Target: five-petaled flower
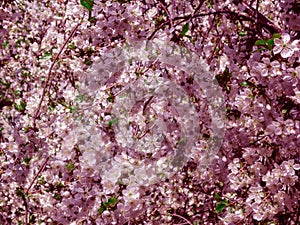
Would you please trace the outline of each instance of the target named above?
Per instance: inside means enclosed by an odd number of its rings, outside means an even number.
[[[297,49],[298,51],[297,45],[299,41],[298,40],[294,40],[292,43],[288,43],[290,42],[290,35],[286,33],[284,33],[281,35],[281,39],[276,38],[274,41],[275,47],[274,45],[273,52],[275,54],[280,54],[284,58],[288,58],[292,56]]]

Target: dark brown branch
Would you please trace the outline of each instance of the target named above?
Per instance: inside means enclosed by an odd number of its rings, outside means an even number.
[[[280,33],[281,29],[278,27],[267,18],[259,12],[258,11],[258,4],[257,6],[257,10],[254,9],[246,3],[244,1],[242,4],[244,5],[246,9],[245,11],[249,16],[251,18],[256,18],[257,16],[257,20],[260,25],[268,29],[272,34],[275,33]]]
[[[202,17],[206,16],[215,15],[227,14],[235,16],[244,20],[249,21],[254,23],[258,23],[261,27],[263,27],[268,30],[271,34],[276,33],[280,33],[281,29],[274,24],[263,15],[255,10],[250,7],[248,7],[245,4],[247,15],[241,13],[228,10],[219,11],[206,13],[202,13],[193,15],[189,14],[185,16],[174,17],[172,21],[182,20],[180,23],[190,20],[194,18]],[[158,31],[159,30],[165,25],[169,24],[169,21],[164,21],[161,25],[157,27],[153,33],[146,39],[151,40]],[[257,20],[256,17],[256,13],[257,15]]]
[[[170,24],[172,28],[174,27],[172,18],[170,14],[168,9],[166,8],[166,4],[163,0],[159,0],[159,2],[162,8],[163,8],[167,15],[169,24]]]
[[[50,156],[48,156],[38,172],[37,173],[34,178],[31,182],[25,193],[26,196],[29,192],[35,181],[40,174],[44,169],[46,165],[49,160]]]
[[[57,60],[61,54],[64,49],[66,45],[73,36],[75,33],[75,32],[81,23],[82,22],[79,22],[72,31],[70,35],[64,43],[59,52],[55,57],[49,69],[47,79],[45,85],[43,89],[42,96],[39,103],[37,110],[33,118],[33,126],[35,129],[36,125],[36,120],[38,117],[40,113],[42,103],[46,94],[48,85],[50,87],[54,77],[51,78],[51,73],[54,66]]]

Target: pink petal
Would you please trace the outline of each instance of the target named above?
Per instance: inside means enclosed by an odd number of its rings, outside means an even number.
[[[280,64],[281,65],[277,60],[275,62],[274,60],[271,64],[272,68],[280,68]]]
[[[281,55],[283,58],[287,58],[292,56],[294,52],[291,48],[285,47],[287,48],[283,48],[282,52],[281,50]]]
[[[263,58],[262,60],[264,63],[265,64],[269,65],[270,63],[270,59],[268,58]]]
[[[282,46],[284,43],[281,39],[275,38],[274,41],[275,46]]]
[[[282,50],[282,46],[276,45],[275,45],[273,49],[273,53],[276,54],[280,53]]]
[[[282,37],[283,43],[286,44],[290,41],[290,35],[286,33],[283,33],[281,37]]]
[[[262,69],[261,74],[261,76],[265,77],[268,76],[268,70],[266,69]]]
[[[257,65],[259,69],[265,69],[266,68],[266,64],[264,63],[258,63]]]

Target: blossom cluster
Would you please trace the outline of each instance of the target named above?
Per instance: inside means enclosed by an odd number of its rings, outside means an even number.
[[[278,1],[221,1],[131,0],[67,1],[31,0],[15,1],[3,0],[0,6],[0,224],[236,224],[299,224],[300,172],[300,53],[299,2],[290,0]],[[158,51],[150,51],[156,48],[130,48],[137,43],[152,43],[156,40],[180,46],[183,51],[163,55],[157,60]],[[134,59],[125,65],[123,56],[117,51],[126,47]],[[144,93],[145,87],[152,91],[159,87],[167,87],[155,95]],[[186,155],[179,153],[176,158],[172,154],[176,146],[181,146]],[[166,163],[163,158],[184,159],[181,163]],[[220,94],[220,89],[225,101],[214,101],[214,97]],[[214,120],[226,117],[226,133],[221,120]],[[207,79],[197,80],[197,73]],[[167,94],[172,97],[168,99],[162,97]],[[211,84],[219,87],[213,90]],[[133,102],[133,95],[139,100]],[[174,171],[174,165],[181,165]]]

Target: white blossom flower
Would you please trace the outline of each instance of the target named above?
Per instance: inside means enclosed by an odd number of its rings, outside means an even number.
[[[274,41],[275,47],[274,45],[273,52],[275,54],[280,54],[284,58],[288,58],[292,56],[296,50],[298,50],[297,44],[300,41],[296,40],[291,43],[289,43],[290,41],[290,35],[286,33],[284,33],[281,35],[281,39],[276,38]]]

